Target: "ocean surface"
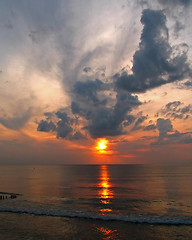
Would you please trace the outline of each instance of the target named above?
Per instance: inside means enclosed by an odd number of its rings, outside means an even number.
[[[4,196],[4,199],[0,199],[0,239],[146,239],[192,239],[192,165],[185,166],[153,165],[74,165],[38,166],[0,166],[0,196]]]

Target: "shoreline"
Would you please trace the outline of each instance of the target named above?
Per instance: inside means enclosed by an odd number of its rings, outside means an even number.
[[[175,226],[192,226],[192,220],[180,219],[166,219],[154,217],[148,218],[150,217],[146,218],[126,217],[112,216],[94,215],[96,216],[88,215],[73,214],[67,213],[69,214],[59,213],[41,212],[37,211],[23,210],[12,210],[0,209],[0,214],[2,213],[19,214],[23,214],[36,216],[57,217],[61,218],[78,219],[82,219],[90,221],[117,222],[121,222],[135,224],[157,225],[163,225],[168,226],[166,225]]]
[[[134,239],[141,240],[146,239],[150,240],[154,239],[161,240],[173,240],[177,239],[181,240],[185,240],[189,239],[192,234],[192,230],[191,226],[183,225],[159,225],[135,223],[124,222],[116,221],[112,221],[92,220],[80,218],[59,217],[47,216],[38,216],[31,214],[8,213],[0,212],[0,239],[12,240],[15,239],[28,239],[32,240],[39,239],[37,240],[44,239],[48,240],[55,239],[53,240],[62,239],[77,239],[81,240],[85,239],[89,240],[100,239],[119,239],[123,240],[128,239]]]

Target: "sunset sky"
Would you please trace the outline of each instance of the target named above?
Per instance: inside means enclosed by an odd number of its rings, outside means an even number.
[[[38,0],[0,0],[0,160],[0,164],[111,164],[166,163],[192,163],[192,30],[191,26],[192,18],[192,0],[186,0]],[[98,149],[98,142],[104,139],[103,148]]]

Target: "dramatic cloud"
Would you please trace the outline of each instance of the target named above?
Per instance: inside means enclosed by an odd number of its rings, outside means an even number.
[[[89,105],[86,105],[85,108],[81,108],[81,109],[77,107],[77,104],[72,103],[72,110],[74,113],[74,108],[80,115],[80,116],[84,117],[88,120],[88,124],[86,128],[89,132],[91,136],[91,137],[95,138],[107,136],[114,136],[119,135],[124,133],[123,128],[123,122],[126,121],[126,123],[131,120],[135,117],[131,117],[127,116],[127,113],[132,111],[132,109],[140,105],[141,103],[138,99],[138,97],[130,94],[119,91],[116,96],[116,103],[115,105],[110,107],[102,105],[97,106],[89,108]]]
[[[100,91],[100,86],[98,89],[95,83],[99,83],[99,87],[102,82],[95,81],[86,83],[82,83],[78,82],[74,89],[75,96],[78,102],[72,102],[71,107],[72,114],[74,114],[76,118],[72,118],[67,115],[66,112],[60,112],[60,111],[55,114],[60,120],[56,123],[54,123],[48,119],[40,122],[38,127],[38,131],[56,131],[57,137],[60,138],[79,139],[84,135],[79,131],[74,134],[73,126],[74,122],[81,121],[78,119],[80,116],[82,122],[84,126],[83,129],[88,131],[88,132],[92,138],[96,138],[108,136],[115,136],[120,135],[125,133],[124,127],[130,125],[136,118],[132,115],[126,115],[129,113],[136,107],[142,104],[138,99],[138,97],[125,92],[118,91],[116,97],[116,102],[114,106],[105,106],[105,103],[95,104],[100,100],[96,101],[97,97],[97,91]],[[144,121],[145,117],[140,117],[135,124],[135,128],[138,128],[140,124]],[[88,83],[89,87],[85,88]],[[78,85],[78,91],[76,90]]]
[[[135,121],[136,117],[132,115],[128,115],[127,114],[126,119],[123,124],[125,128],[126,127],[130,125]]]
[[[132,127],[132,131],[138,130],[142,128],[141,124],[148,118],[146,116],[142,116],[140,117],[139,117],[135,123],[133,129]]]
[[[73,120],[68,117],[67,113],[58,111],[56,114],[56,117],[57,115],[58,119],[60,119],[57,123],[57,129],[56,127],[57,137],[60,138],[65,138],[69,136],[69,134],[71,134],[73,130],[73,127],[72,129],[71,125],[73,122]]]
[[[38,125],[37,131],[38,130],[39,131],[46,132],[55,131],[56,129],[56,128],[55,124],[51,121],[50,122],[46,120],[41,120],[39,124]]]
[[[179,51],[179,46],[174,48],[170,46],[169,42],[169,38],[168,29],[166,25],[166,17],[162,10],[155,10],[147,9],[143,11],[141,19],[141,23],[144,25],[139,46],[139,50],[136,51],[133,57],[133,61],[132,74],[124,71],[115,75],[116,83],[119,88],[124,89],[130,92],[144,92],[149,89],[150,89],[169,83],[177,81],[182,80],[192,75],[191,70],[187,61],[187,56],[185,50],[181,50],[181,54]]]
[[[26,146],[15,152],[21,152],[34,144],[34,150],[38,146],[44,155],[46,160],[50,152],[62,156],[62,162],[67,151],[77,156],[77,152],[70,149],[78,147],[84,155],[78,154],[79,163],[83,161],[90,163],[86,158],[88,151],[92,162],[90,147],[96,138],[106,137],[112,144],[108,146],[120,156],[129,154],[135,149],[139,150],[134,155],[147,160],[145,148],[151,149],[152,143],[156,145],[186,143],[191,143],[191,127],[192,107],[191,100],[192,78],[192,61],[191,14],[192,0],[111,0],[107,1],[99,0],[43,0],[39,1],[27,0],[7,0],[0,2],[0,102],[0,148],[5,149],[1,142],[6,140],[7,149],[11,149],[10,141],[14,140]],[[153,151],[148,151],[149,156],[154,160]],[[60,151],[56,151],[55,145],[61,145]],[[192,153],[190,148],[187,144],[188,153]],[[178,152],[182,155],[182,150],[175,148]],[[22,153],[23,162],[27,160]],[[27,154],[32,156],[31,152],[27,150]],[[67,139],[64,145],[62,139]],[[166,146],[171,151],[172,147]]]
[[[83,136],[81,133],[77,132],[73,129],[73,125],[75,124],[76,120],[72,118],[70,118],[66,112],[62,111],[59,111],[54,114],[52,113],[46,113],[43,115],[48,116],[46,120],[41,120],[38,124],[37,131],[48,132],[53,131],[51,132],[56,132],[57,139],[58,138],[63,138],[73,140],[77,140],[81,138],[83,138]],[[53,122],[54,121],[50,120],[50,117],[56,117],[57,119],[57,121]]]
[[[159,137],[157,143],[160,143],[164,141],[164,140],[168,135],[168,133],[173,131],[173,126],[170,120],[171,119],[166,119],[161,118],[157,119],[156,129],[157,128],[159,132]]]
[[[73,83],[76,77],[76,82],[70,86],[71,108],[66,116],[62,116],[58,113],[55,115],[61,120],[53,123],[48,119],[39,123],[38,130],[42,129],[55,131],[58,138],[78,139],[83,137],[82,131],[87,132],[92,138],[96,138],[108,136],[117,136],[126,133],[126,127],[133,125],[129,131],[141,130],[148,131],[158,129],[162,138],[167,135],[168,130],[163,130],[168,124],[167,120],[158,120],[157,125],[152,124],[148,126],[141,125],[148,117],[135,115],[131,113],[133,109],[141,105],[140,99],[132,93],[140,93],[167,83],[174,82],[178,80],[182,80],[190,75],[191,71],[187,61],[187,45],[183,44],[173,47],[169,44],[169,36],[168,29],[166,25],[166,17],[163,11],[147,9],[142,12],[141,22],[144,26],[141,35],[139,49],[134,53],[133,60],[132,74],[124,71],[114,76],[116,83],[115,87],[109,80],[104,78],[97,79],[98,71],[101,77],[105,77],[105,67],[95,68],[86,65],[97,53],[101,54],[100,47],[94,49],[83,54],[70,77]],[[174,113],[170,114],[168,108],[160,114],[170,117],[179,118],[179,114]],[[74,118],[81,127],[75,133],[73,125]],[[187,115],[187,109],[181,109],[181,116]],[[179,31],[179,24],[176,29]]]
[[[184,106],[182,105],[184,104],[179,101],[172,101],[174,102],[169,102],[166,106],[157,113],[157,117],[160,114],[170,118],[177,119],[184,119],[184,120],[189,118],[189,117],[192,113],[192,105],[190,104],[186,106]]]
[[[159,131],[159,135],[163,137],[167,135],[168,132],[172,132],[173,131],[173,127],[171,123],[170,119],[166,119],[161,118],[157,119],[157,128]]]
[[[96,81],[91,81],[89,80],[85,82],[83,82],[77,81],[74,86],[74,93],[79,96],[77,97],[83,98],[87,101],[91,101],[95,104],[99,103],[99,98],[98,100],[97,92],[104,89],[104,83],[98,79],[94,80]]]
[[[192,143],[192,132],[188,132],[180,133],[180,132],[176,130],[174,132],[172,122],[168,119],[159,118],[157,121],[156,128],[157,128],[159,132],[159,136],[157,141],[151,144],[153,145],[157,145],[174,144],[188,144]],[[172,133],[173,132],[175,133]]]
[[[129,112],[135,107],[139,106],[141,104],[137,97],[130,94],[119,92],[118,91],[116,99],[117,101],[113,108],[102,107],[100,108],[94,113],[92,118],[90,119],[89,124],[87,127],[90,133],[93,138],[108,136],[114,136],[119,135],[124,133],[123,128],[123,123],[126,119],[128,111]]]

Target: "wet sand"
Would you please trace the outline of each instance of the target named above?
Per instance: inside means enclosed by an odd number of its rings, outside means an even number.
[[[177,226],[171,225],[161,225],[139,224],[125,223],[127,222],[112,221],[92,220],[73,218],[58,217],[44,216],[38,216],[27,214],[10,213],[6,213],[0,212],[0,239],[7,240],[23,240],[21,239],[30,240],[91,240],[95,239],[112,240],[116,239],[123,240],[141,240],[145,239],[150,240],[154,239],[159,240],[187,240],[191,239],[192,233],[192,226],[178,225]]]

